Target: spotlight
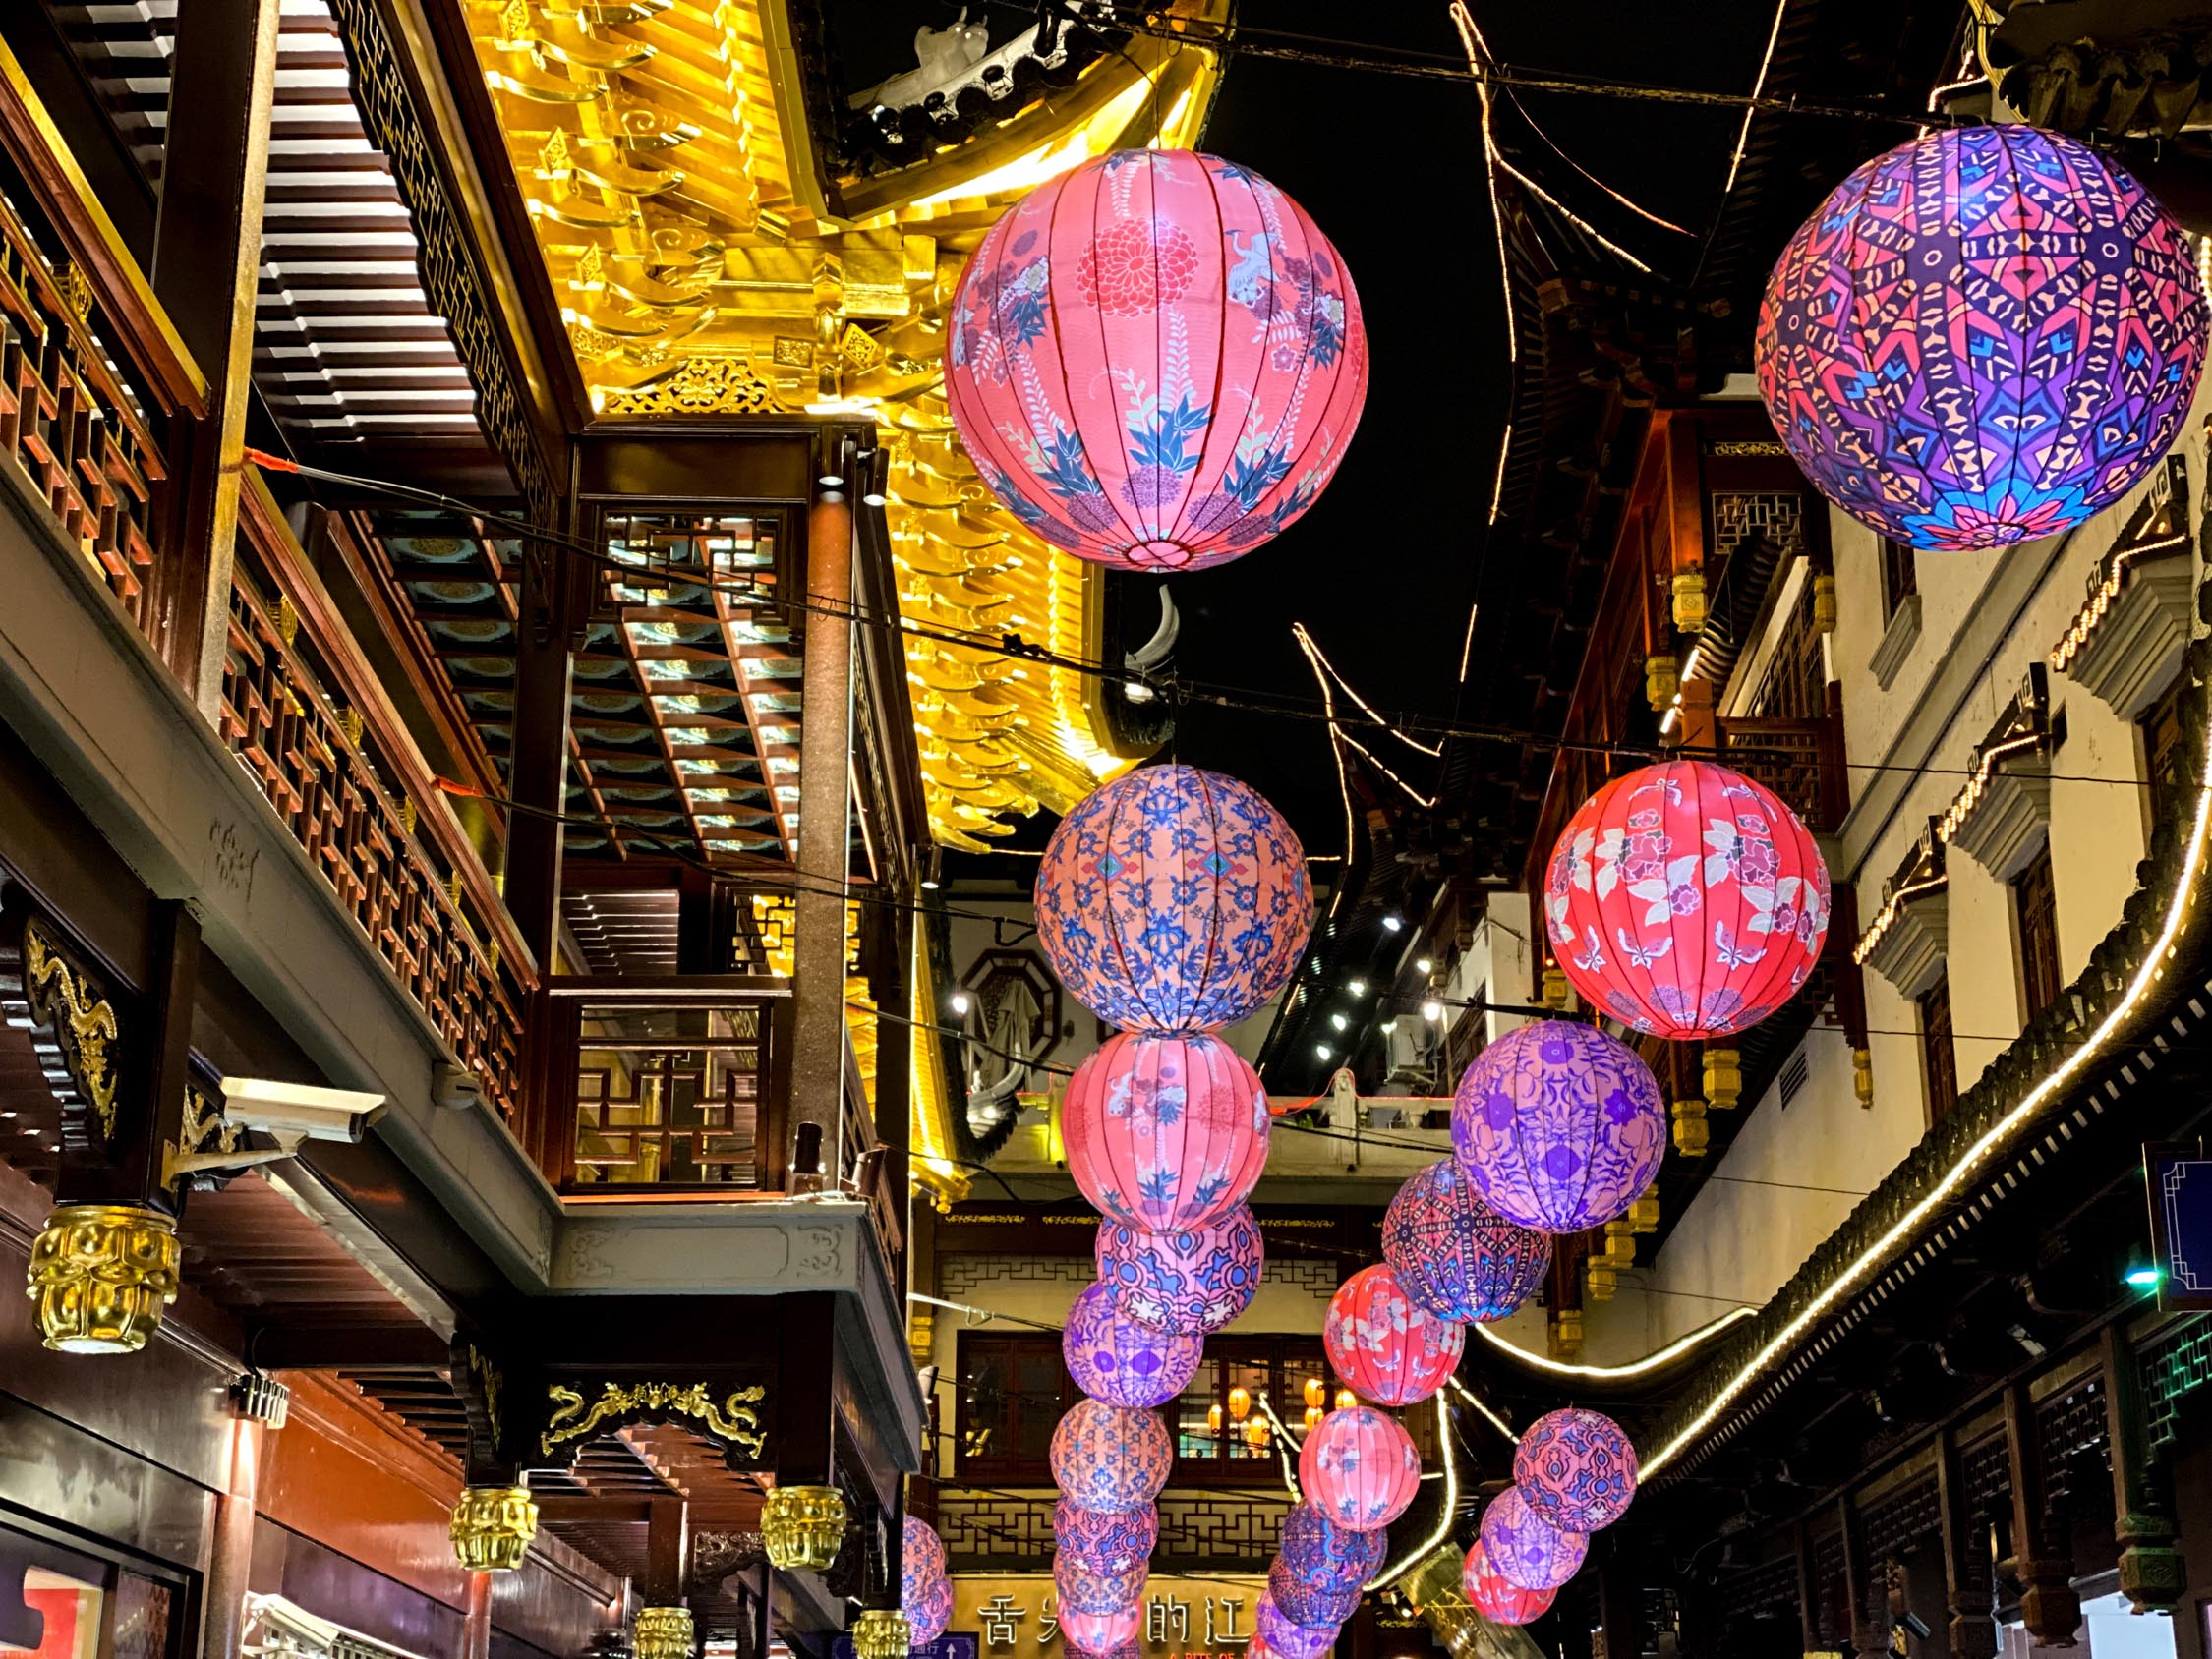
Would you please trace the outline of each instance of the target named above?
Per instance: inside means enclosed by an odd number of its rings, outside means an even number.
[[[1397,1026],[1397,1021],[1393,1019],[1383,1022],[1380,1028],[1381,1034],[1386,1038],[1393,1037]]]
[[[1389,933],[1396,934],[1402,931],[1404,924],[1403,918],[1395,913],[1388,913],[1382,919],[1382,924]]]
[[[1365,995],[1368,988],[1365,979],[1355,979],[1349,982],[1348,990],[1353,997],[1361,997]]]
[[[1329,1019],[1332,1026],[1337,1032],[1342,1033],[1348,1029],[1349,1023],[1347,1016],[1340,1012],[1330,1013]]]
[[[1317,1058],[1325,1062],[1333,1058],[1333,1050],[1328,1044],[1315,1044],[1315,1054]]]
[[[972,999],[969,993],[963,990],[953,992],[950,998],[950,1004],[956,1015],[964,1016],[972,1009]]]
[[[1431,1023],[1439,1023],[1443,1015],[1442,1003],[1438,1001],[1431,999],[1423,1002],[1421,1011],[1424,1019]]]
[[[933,878],[924,878],[919,885],[923,890],[939,890],[941,885],[939,881]]]
[[[1418,959],[1415,965],[1418,973],[1426,978],[1433,971],[1433,962],[1431,958],[1425,956]]]
[[[1145,704],[1154,700],[1156,695],[1148,683],[1140,680],[1133,680],[1125,683],[1124,689],[1125,695],[1130,702],[1137,704]]]

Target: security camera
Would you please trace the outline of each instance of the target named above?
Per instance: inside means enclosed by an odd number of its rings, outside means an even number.
[[[301,1138],[351,1143],[360,1143],[368,1126],[384,1111],[384,1095],[255,1078],[226,1077],[221,1081],[226,1123],[295,1141]]]
[[[483,1087],[481,1077],[464,1066],[448,1062],[440,1062],[434,1066],[432,1080],[432,1100],[443,1110],[471,1112],[483,1102]]]

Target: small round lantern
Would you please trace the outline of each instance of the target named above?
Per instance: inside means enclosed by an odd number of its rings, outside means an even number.
[[[1249,1447],[1258,1451],[1265,1451],[1271,1440],[1271,1426],[1265,1417],[1253,1417],[1244,1425],[1244,1436]]]
[[[1085,1399],[1063,1416],[1051,1440],[1049,1458],[1051,1472],[1066,1500],[1077,1507],[1107,1513],[1127,1512],[1151,1504],[1166,1481],[1172,1462],[1172,1441],[1162,1420],[1151,1411],[1112,1406]]]
[[[1300,1460],[1300,1482],[1304,1498],[1336,1524],[1356,1530],[1383,1529],[1403,1514],[1419,1490],[1420,1458],[1406,1429],[1393,1418],[1371,1408],[1363,1406],[1332,1412],[1305,1442]]]
[[[1793,460],[1829,500],[1892,541],[1938,550],[1984,550],[2059,534],[2124,497],[2177,442],[2203,365],[2207,312],[2190,236],[2147,190],[2109,157],[2064,135],[2006,123],[1931,132],[1858,167],[1796,232],[1770,276],[1756,330],[1755,364],[1770,418]]]
[[[1304,1381],[1303,1396],[1306,1404],[1310,1407],[1317,1407],[1326,1404],[1327,1391],[1325,1383],[1318,1376],[1310,1376]]]
[[[954,1610],[954,1590],[949,1577],[941,1574],[902,1596],[902,1607],[910,1627],[909,1643],[914,1648],[925,1647],[944,1634],[949,1626]]]
[[[1076,1069],[1061,1108],[1061,1129],[1071,1175],[1089,1202],[1111,1221],[1159,1232],[1204,1227],[1244,1201],[1259,1178],[1267,1158],[1270,1120],[1257,1075],[1223,1040],[1209,1035],[1155,1037],[1124,1032],[1111,1038]]]
[[[1340,1387],[1334,1396],[1333,1404],[1336,1409],[1349,1409],[1358,1404],[1358,1399],[1350,1389]]]
[[[1463,1589],[1474,1608],[1494,1623],[1509,1626],[1524,1626],[1550,1609],[1556,1594],[1556,1589],[1529,1590],[1509,1581],[1493,1568],[1479,1537],[1466,1555],[1463,1571]]]
[[[1407,1296],[1430,1314],[1461,1324],[1492,1321],[1513,1313],[1542,1287],[1549,1268],[1552,1244],[1545,1233],[1508,1222],[1483,1201],[1455,1159],[1446,1157],[1405,1182],[1388,1206],[1382,1228],[1381,1250]]]
[[[1357,1612],[1365,1587],[1357,1583],[1341,1590],[1303,1583],[1283,1561],[1278,1560],[1270,1567],[1266,1591],[1287,1620],[1310,1629],[1330,1629],[1341,1625]]]
[[[1228,1407],[1231,1418],[1242,1423],[1250,1414],[1252,1403],[1252,1397],[1248,1389],[1241,1385],[1230,1388],[1228,1399]]]
[[[1665,1149],[1666,1117],[1657,1081],[1634,1050],[1594,1027],[1563,1021],[1538,1021],[1516,1028],[1483,1051],[1460,1080],[1452,1113],[1454,1154],[1484,1203],[1513,1224],[1560,1234],[1585,1230],[1624,1215],[1650,1185]]]
[[[1059,1619],[1060,1630],[1069,1646],[1092,1655],[1104,1655],[1134,1639],[1140,1622],[1140,1611],[1135,1605],[1099,1613],[1063,1611]]]
[[[1430,1398],[1458,1366],[1465,1339],[1462,1326],[1437,1317],[1408,1296],[1391,1267],[1380,1264],[1363,1269],[1337,1288],[1324,1321],[1324,1346],[1332,1365],[1363,1397],[1387,1406],[1401,1406]]]
[[[1309,1501],[1296,1506],[1285,1518],[1279,1554],[1280,1563],[1302,1583],[1332,1592],[1362,1588],[1383,1565],[1388,1536],[1380,1530],[1356,1530],[1338,1525]]]
[[[1061,1550],[1054,1560],[1054,1575],[1059,1607],[1066,1613],[1108,1614],[1132,1605],[1141,1596],[1147,1573],[1147,1564],[1140,1561],[1134,1566],[1106,1572],[1073,1551]]]
[[[1308,1405],[1304,1415],[1304,1428],[1309,1433],[1319,1426],[1326,1414],[1324,1408],[1319,1405]]]
[[[1254,1637],[1283,1659],[1320,1659],[1334,1643],[1338,1633],[1337,1626],[1308,1627],[1292,1622],[1276,1605],[1270,1592],[1262,1592],[1255,1606],[1253,1621]]]
[[[1055,975],[1078,1001],[1114,1026],[1139,1033],[1190,1033],[1233,1024],[1257,1010],[1289,981],[1305,948],[1313,919],[1312,893],[1300,841],[1280,814],[1249,786],[1222,774],[1175,764],[1142,768],[1092,791],[1066,816],[1050,837],[1033,889],[1039,943]]]
[[[1522,1433],[1514,1461],[1514,1479],[1525,1505],[1539,1516],[1561,1530],[1588,1533],[1610,1525],[1625,1514],[1635,1495],[1639,1467],[1633,1446],[1618,1424],[1601,1412],[1580,1408],[1562,1408],[1540,1417]]]
[[[1258,1228],[1248,1208],[1240,1205],[1221,1220],[1198,1229],[1150,1233],[1109,1222],[1100,1225],[1095,1255],[1101,1282],[1110,1286],[1120,1311],[1142,1325],[1174,1334],[1201,1335],[1220,1330],[1242,1314],[1256,1292],[1263,1273],[1263,1251]]]
[[[1062,1554],[1079,1556],[1101,1573],[1126,1573],[1145,1566],[1158,1542],[1159,1516],[1155,1505],[1148,1503],[1128,1511],[1104,1512],[1085,1510],[1065,1499],[1056,1502],[1054,1514],[1055,1542]]]
[[[1832,916],[1829,874],[1812,835],[1790,808],[1764,785],[1709,761],[1673,759],[1625,774],[1601,787],[1571,817],[1555,844],[1545,879],[1544,922],[1562,972],[1591,1004],[1641,1031],[1676,1040],[1718,1038],[1759,1023],[1798,992],[1817,964]]]
[[[1336,251],[1297,203],[1250,169],[1188,150],[1122,149],[1076,167],[1037,187],[997,222],[968,260],[953,299],[946,357],[946,397],[964,447],[1003,503],[1041,539],[1087,560],[1139,571],[1197,569],[1234,559],[1270,539],[1305,512],[1335,471],[1364,405],[1368,359],[1356,292]]]
[[[1587,1534],[1559,1530],[1530,1510],[1517,1490],[1509,1487],[1489,1502],[1481,1520],[1480,1539],[1488,1560],[1500,1575],[1521,1588],[1541,1591],[1554,1589],[1575,1575],[1586,1556]]]
[[[1166,1333],[1142,1325],[1119,1310],[1111,1287],[1093,1284],[1076,1298],[1063,1333],[1063,1355],[1072,1377],[1086,1396],[1113,1405],[1152,1409],[1179,1396],[1195,1374],[1203,1353],[1202,1337]]]

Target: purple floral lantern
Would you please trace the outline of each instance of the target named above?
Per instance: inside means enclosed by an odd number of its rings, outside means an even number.
[[[1529,1510],[1561,1530],[1588,1533],[1610,1525],[1625,1514],[1637,1492],[1638,1462],[1633,1446],[1618,1424],[1601,1412],[1580,1408],[1560,1408],[1538,1418],[1522,1435],[1514,1461],[1514,1482]]]
[[[1077,1507],[1107,1513],[1127,1512],[1151,1504],[1166,1481],[1172,1462],[1172,1440],[1163,1422],[1155,1412],[1113,1406],[1085,1399],[1061,1418],[1050,1443],[1049,1460],[1052,1473],[1066,1501]]]
[[[1108,1222],[1100,1226],[1095,1251],[1100,1282],[1110,1287],[1119,1310],[1135,1322],[1169,1334],[1201,1335],[1220,1330],[1238,1317],[1252,1300],[1264,1272],[1260,1231],[1248,1207],[1240,1205],[1223,1219],[1194,1230],[1153,1233]]]
[[[1107,1614],[1129,1606],[1141,1597],[1148,1571],[1146,1562],[1113,1571],[1103,1570],[1078,1554],[1064,1549],[1055,1557],[1054,1576],[1059,1606],[1065,1612]]]
[[[1308,1627],[1294,1622],[1278,1608],[1270,1592],[1263,1592],[1256,1603],[1253,1627],[1254,1635],[1282,1659],[1320,1659],[1334,1643],[1339,1632],[1338,1626]]]
[[[1202,1336],[1166,1333],[1140,1324],[1118,1309],[1112,1287],[1101,1284],[1086,1288],[1074,1302],[1063,1335],[1064,1359],[1072,1376],[1084,1395],[1109,1404],[1140,1408],[1154,1408],[1177,1397],[1194,1376],[1203,1354]]]
[[[941,1536],[926,1522],[908,1514],[904,1518],[902,1568],[902,1601],[910,1601],[915,1591],[932,1580],[947,1575],[947,1555]]]
[[[1666,1139],[1666,1116],[1657,1081],[1634,1050],[1594,1027],[1557,1019],[1521,1025],[1484,1049],[1461,1077],[1451,1116],[1455,1156],[1486,1204],[1509,1222],[1558,1235],[1581,1231],[1621,1217],[1648,1188],[1659,1166]]]
[[[1408,1297],[1436,1317],[1464,1324],[1498,1320],[1517,1310],[1543,1286],[1550,1265],[1551,1242],[1545,1233],[1508,1222],[1484,1203],[1454,1158],[1443,1158],[1407,1181],[1393,1198],[1383,1221],[1381,1250]]]
[[[1529,1509],[1516,1488],[1508,1488],[1488,1503],[1481,1521],[1480,1538],[1491,1567],[1507,1581],[1527,1590],[1549,1590],[1567,1582],[1581,1567],[1587,1551],[1587,1534],[1557,1529]]]
[[[1104,1512],[1085,1510],[1062,1498],[1054,1508],[1055,1544],[1064,1555],[1078,1555],[1102,1573],[1125,1573],[1147,1563],[1158,1541],[1159,1516],[1156,1506],[1148,1503],[1128,1511]]]
[[[910,1627],[909,1645],[914,1648],[926,1647],[944,1633],[950,1623],[954,1610],[954,1591],[949,1577],[940,1573],[935,1578],[902,1594],[902,1605]]]
[[[1266,1592],[1285,1619],[1310,1629],[1329,1629],[1342,1624],[1357,1612],[1364,1590],[1360,1584],[1343,1589],[1323,1588],[1302,1582],[1285,1562],[1278,1559],[1270,1568]]]
[[[1362,1588],[1382,1566],[1387,1548],[1387,1533],[1376,1530],[1360,1531],[1339,1525],[1310,1503],[1302,1503],[1291,1511],[1284,1523],[1278,1559],[1302,1583],[1332,1592]]]

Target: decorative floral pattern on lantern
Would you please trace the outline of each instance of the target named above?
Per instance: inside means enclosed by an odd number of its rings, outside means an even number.
[[[1095,1249],[1100,1281],[1110,1287],[1121,1312],[1139,1323],[1168,1333],[1204,1335],[1222,1329],[1242,1313],[1255,1294],[1264,1271],[1260,1231],[1248,1207],[1240,1205],[1221,1220],[1201,1228],[1168,1232],[1148,1232],[1109,1222],[1101,1224]]]
[[[1145,1566],[1157,1544],[1159,1524],[1158,1509],[1150,1502],[1128,1511],[1104,1512],[1086,1510],[1063,1498],[1054,1506],[1054,1539],[1062,1554],[1079,1556],[1101,1573],[1123,1573]]]
[[[1550,1609],[1556,1594],[1556,1589],[1531,1590],[1515,1584],[1498,1573],[1489,1561],[1484,1545],[1479,1537],[1466,1555],[1463,1571],[1463,1588],[1472,1606],[1494,1623],[1515,1627],[1527,1624]]]
[[[1436,1317],[1462,1324],[1494,1321],[1515,1311],[1541,1288],[1550,1266],[1551,1244],[1547,1234],[1507,1221],[1484,1203],[1454,1158],[1443,1158],[1404,1183],[1389,1205],[1382,1226],[1381,1250],[1408,1297]]]
[[[902,1604],[910,1608],[915,1592],[931,1581],[946,1576],[948,1565],[946,1549],[941,1538],[931,1525],[909,1514],[904,1518],[902,1563]]]
[[[1054,1560],[1054,1577],[1059,1607],[1065,1612],[1106,1614],[1128,1607],[1140,1598],[1147,1575],[1147,1564],[1141,1561],[1131,1567],[1113,1571],[1104,1570],[1075,1552],[1062,1550]]]
[[[1083,1061],[1069,1082],[1060,1116],[1070,1173],[1086,1198],[1111,1221],[1158,1231],[1203,1227],[1242,1202],[1257,1182],[1267,1158],[1270,1119],[1258,1076],[1224,1041],[1211,1035],[1151,1036],[1121,1032]]]
[[[1771,275],[1756,328],[1755,363],[1770,418],[1793,459],[1828,499],[1889,539],[1933,550],[1987,549],[2061,533],[2123,497],[2178,440],[2203,366],[2207,312],[2191,238],[2151,193],[2111,159],[2072,139],[2019,124],[1936,131],[1861,165],[1794,235]]]
[[[1294,1622],[1278,1608],[1270,1592],[1262,1592],[1255,1606],[1253,1618],[1254,1637],[1282,1659],[1320,1659],[1334,1643],[1340,1630],[1334,1624],[1311,1628]]]
[[[946,363],[946,397],[964,447],[1003,503],[1043,539],[1082,558],[1135,570],[1196,569],[1233,559],[1270,539],[1306,511],[1333,475],[1360,418],[1368,372],[1358,299],[1338,254],[1300,206],[1256,173],[1207,154],[1138,149],[1112,152],[1039,186],[996,223],[968,261],[953,300]]]
[[[1085,1399],[1064,1414],[1051,1440],[1049,1458],[1051,1472],[1066,1501],[1077,1507],[1107,1513],[1131,1511],[1151,1504],[1166,1481],[1172,1461],[1172,1441],[1162,1420],[1151,1411],[1113,1406]]]
[[[1759,1023],[1796,993],[1816,966],[1831,920],[1830,876],[1812,835],[1788,806],[1762,784],[1711,762],[1676,759],[1629,772],[1601,788],[1568,822],[1554,846],[1545,882],[1544,921],[1562,972],[1593,1006],[1642,1031],[1676,1040],[1721,1037]]]
[[[1071,1375],[1084,1395],[1110,1404],[1139,1408],[1155,1408],[1180,1395],[1195,1374],[1204,1350],[1201,1337],[1168,1333],[1145,1326],[1119,1311],[1111,1286],[1093,1285],[1077,1296],[1063,1333],[1063,1354]]]
[[[1621,1216],[1647,1190],[1659,1166],[1666,1140],[1666,1116],[1655,1077],[1634,1051],[1595,1027],[1563,1021],[1537,1021],[1516,1028],[1481,1052],[1460,1080],[1451,1116],[1455,1157],[1484,1202],[1510,1222],[1560,1235],[1596,1227]]]
[[[1463,1327],[1432,1314],[1409,1297],[1393,1269],[1384,1264],[1362,1269],[1339,1287],[1331,1300],[1324,1323],[1324,1346],[1333,1367],[1363,1397],[1383,1405],[1401,1406],[1430,1398],[1458,1366],[1465,1340]]]
[[[1522,1589],[1551,1590],[1571,1579],[1581,1566],[1587,1552],[1587,1534],[1555,1528],[1529,1508],[1516,1488],[1508,1488],[1488,1503],[1480,1525],[1480,1541],[1490,1564],[1499,1574]]]
[[[1357,1612],[1365,1586],[1358,1584],[1340,1590],[1302,1582],[1280,1559],[1271,1565],[1267,1582],[1267,1594],[1284,1617],[1296,1625],[1317,1630],[1334,1630]]]
[[[1625,1514],[1635,1496],[1639,1465],[1632,1443],[1616,1422],[1601,1412],[1580,1408],[1561,1408],[1538,1418],[1522,1434],[1514,1460],[1514,1482],[1525,1504],[1542,1518],[1563,1530],[1589,1533],[1612,1524]]]
[[[948,1576],[941,1573],[935,1578],[903,1595],[902,1608],[910,1627],[910,1644],[914,1649],[926,1647],[944,1633],[949,1627],[954,1610],[954,1590]]]
[[[1054,973],[1076,998],[1106,1021],[1134,1033],[1184,1033],[1228,1026],[1258,1010],[1293,975],[1311,929],[1315,908],[1302,845],[1282,816],[1252,788],[1227,775],[1179,765],[1148,766],[1097,788],[1065,817],[1051,836],[1033,887],[1039,944]]]
[[[1359,1531],[1385,1528],[1405,1512],[1419,1489],[1420,1459],[1409,1434],[1396,1420],[1368,1406],[1331,1412],[1318,1429],[1306,1438],[1300,1460],[1300,1482],[1304,1499],[1338,1525]]]
[[[1059,1618],[1060,1630],[1069,1646],[1092,1655],[1105,1655],[1135,1639],[1140,1621],[1140,1611],[1135,1606],[1099,1613],[1086,1613],[1063,1610]]]
[[[1334,1592],[1361,1588],[1381,1568],[1387,1551],[1387,1534],[1378,1530],[1358,1530],[1338,1525],[1309,1501],[1296,1506],[1285,1518],[1278,1558],[1299,1582]]]

